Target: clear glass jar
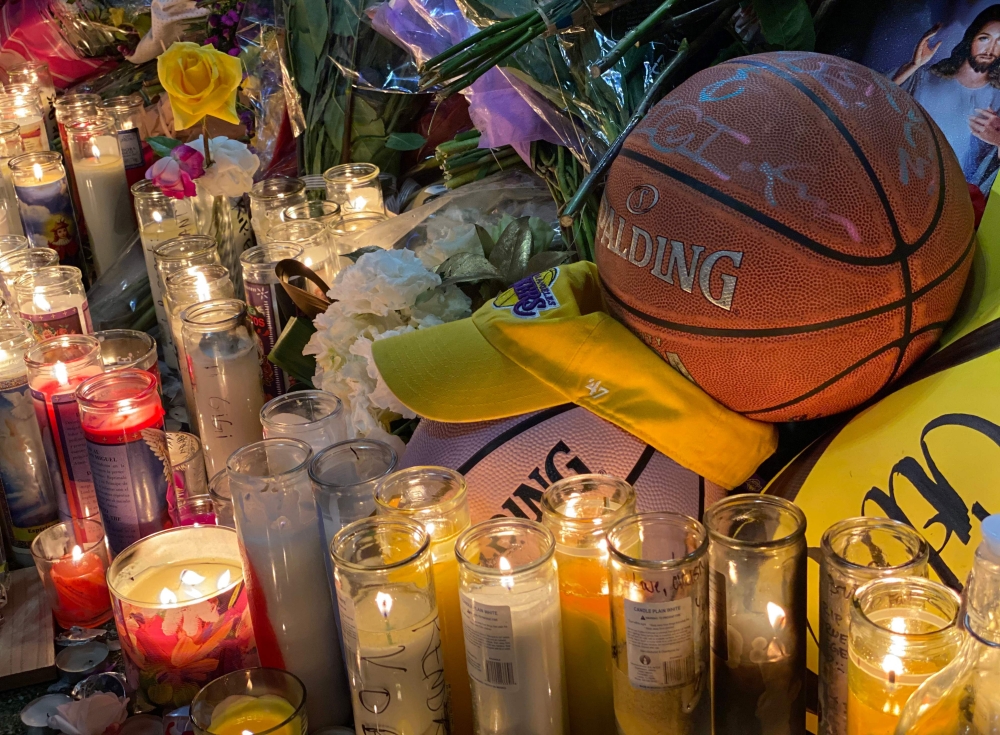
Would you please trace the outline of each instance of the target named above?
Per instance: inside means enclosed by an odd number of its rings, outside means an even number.
[[[323,173],[323,177],[326,184],[327,200],[338,204],[345,215],[354,212],[364,212],[385,213],[382,191],[379,179],[380,169],[372,163],[348,163],[331,167]]]
[[[552,532],[540,524],[526,519],[496,518],[481,523],[465,531],[456,541],[456,553],[460,566],[460,593],[476,735],[565,735],[568,731],[557,568],[554,556],[555,542]]]
[[[233,735],[237,733],[252,735],[263,733],[270,735],[305,735],[308,731],[308,719],[306,713],[306,688],[300,679],[287,671],[264,668],[252,668],[233,672],[214,680],[199,691],[190,705],[191,722],[195,735]]]
[[[157,381],[157,389],[162,395],[157,357],[157,347],[155,339],[147,333],[136,330],[124,329],[109,329],[95,332],[94,335],[101,344],[102,361],[105,370],[131,367],[149,372]]]
[[[317,453],[347,438],[347,428],[343,414],[343,404],[335,395],[319,390],[301,390],[269,400],[261,410],[260,418],[265,438],[285,436],[302,440],[309,444]]]
[[[164,312],[175,351],[180,352],[170,324],[169,311],[166,301],[166,279],[173,273],[182,269],[202,265],[222,265],[216,242],[212,238],[201,235],[181,235],[161,242],[153,247],[153,259],[159,291],[164,300]]]
[[[25,236],[17,234],[5,234],[0,236],[0,258],[11,253],[27,250],[30,246],[29,242]]]
[[[542,523],[553,532],[556,543],[555,557],[559,570],[561,617],[566,669],[567,697],[574,703],[569,712],[569,726],[573,735],[601,735],[614,732],[615,728],[612,676],[612,644],[607,532],[618,520],[635,512],[635,493],[629,483],[611,476],[588,474],[569,477],[553,483],[541,497]]]
[[[146,168],[143,145],[147,135],[144,119],[144,101],[138,93],[125,96],[117,96],[101,101],[100,111],[112,119],[113,127],[117,134],[120,149],[125,167],[128,184],[131,187],[144,178]]]
[[[39,104],[46,110],[52,107],[56,96],[56,91],[53,79],[48,64],[43,62],[29,60],[6,68],[9,86],[23,84],[33,87],[39,91]]]
[[[24,355],[35,343],[29,322],[17,317],[2,317],[0,321],[0,424],[4,429],[0,434],[0,479],[7,510],[2,517],[6,537],[10,540],[14,557],[24,567],[32,564],[30,546],[40,532],[59,520],[59,508],[56,490],[50,478],[43,441],[32,404]]]
[[[222,470],[212,477],[209,483],[209,494],[212,500],[217,525],[235,529],[235,516],[228,474],[226,470]]]
[[[112,553],[116,555],[140,539],[172,526],[168,501],[175,497],[164,423],[164,412],[154,376],[144,370],[123,368],[91,377],[77,388],[76,395],[99,507]]]
[[[329,229],[316,220],[294,220],[272,224],[268,234],[268,243],[293,243],[302,247],[303,253],[296,259],[313,270],[328,284],[331,278],[331,265],[333,261],[333,255],[331,247],[331,234]]]
[[[464,643],[455,541],[471,524],[466,483],[461,474],[443,467],[413,467],[393,473],[379,482],[375,492],[375,500],[379,515],[404,518],[422,525],[432,539],[430,548],[439,617],[440,642],[452,732],[471,732],[473,727],[472,701]]]
[[[280,211],[279,218],[281,222],[308,220],[317,222],[329,229],[337,226],[341,217],[340,206],[334,202],[323,200],[310,200],[303,203],[292,205]]]
[[[91,248],[96,276],[101,275],[111,267],[126,248],[136,228],[127,175],[113,120],[106,116],[99,116],[70,123],[66,129],[72,166]]]
[[[244,563],[250,589],[250,603],[261,665],[285,669],[301,678],[311,695],[307,704],[310,726],[318,729],[348,721],[351,711],[349,688],[340,662],[342,658],[330,589],[323,584],[327,552],[316,519],[317,513],[307,469],[313,453],[308,445],[295,439],[281,438],[255,442],[232,453],[227,465]]]
[[[5,301],[15,307],[16,303],[16,297],[13,291],[13,284],[22,274],[43,268],[57,265],[59,261],[58,253],[50,248],[33,247],[23,250],[18,250],[8,254],[0,255],[0,283]]]
[[[713,722],[716,735],[765,735],[772,732],[805,735],[806,613],[806,516],[789,500],[766,495],[746,494],[727,497],[706,510],[703,521],[709,532],[712,683],[714,706]]]
[[[923,681],[946,666],[958,653],[962,640],[958,617],[962,602],[956,593],[942,584],[918,577],[897,578],[889,577],[869,582],[858,589],[852,602],[848,650],[849,656],[847,718],[847,735],[893,735],[903,707],[911,695]]]
[[[27,153],[46,151],[50,149],[44,114],[39,103],[40,91],[34,87],[22,85],[8,85],[6,93],[0,94],[0,120],[18,123],[23,147]]]
[[[266,358],[270,353],[289,320],[296,314],[296,307],[287,293],[281,286],[275,271],[276,264],[283,259],[298,259],[304,250],[300,245],[291,243],[270,243],[249,248],[241,254],[240,261],[242,266],[244,287],[249,313]],[[287,393],[290,387],[290,379],[282,369],[265,360],[262,375],[265,399],[269,400]]]
[[[377,517],[354,522],[335,535],[331,550],[336,579],[336,590],[351,689],[355,728],[358,733],[414,733],[448,732],[447,694],[440,650],[441,642],[429,537],[423,526],[410,520]]]
[[[187,369],[180,370],[186,403],[190,414],[194,406],[194,395],[181,336],[182,322],[181,315],[188,306],[216,299],[227,299],[235,297],[235,291],[227,269],[220,265],[199,265],[172,272],[166,279],[166,286],[164,294],[164,303],[178,363]],[[194,428],[196,424],[193,416],[189,416],[189,422]]]
[[[930,548],[922,536],[910,526],[890,519],[859,517],[846,519],[831,526],[822,536],[820,565],[819,696],[819,731],[821,735],[845,735],[847,728],[847,649],[851,604],[855,590],[867,582],[882,577],[926,576]]]
[[[193,399],[188,408],[198,426],[208,473],[213,475],[226,467],[226,462],[235,451],[263,437],[258,415],[264,401],[260,385],[260,360],[259,351],[248,319],[245,302],[234,299],[217,299],[189,306],[181,312],[183,350]]]
[[[177,500],[180,502],[190,497],[209,497],[209,492],[204,457],[200,440],[192,434],[184,432],[167,432],[167,445]]]
[[[106,579],[107,570],[110,563],[109,552],[102,524],[96,519],[64,521],[48,527],[34,538],[30,550],[47,596],[50,608],[59,626],[66,629],[76,626],[91,628],[103,625],[112,618],[111,600]]]
[[[684,515],[653,511],[624,518],[608,532],[614,662],[614,703],[617,732],[623,735],[708,735],[711,731],[711,700],[710,677],[708,535],[702,524]]]
[[[83,267],[80,236],[75,218],[72,198],[66,172],[59,152],[47,152],[24,153],[13,158],[8,162],[25,232],[35,248],[47,247],[57,251],[60,263]]]
[[[20,129],[16,122],[0,122],[0,232],[11,235],[23,235],[24,231],[22,225],[16,196],[13,187],[12,175],[8,165],[11,158],[23,154],[24,150],[21,142]]]
[[[57,97],[54,104],[56,120],[59,130],[63,151],[69,151],[69,144],[65,129],[67,125],[74,121],[95,116],[98,112],[98,107],[102,101],[100,95],[91,93],[79,93],[75,94],[67,94]]]
[[[55,336],[67,334],[91,334],[93,330],[88,304],[80,270],[72,266],[50,266],[22,273],[13,283],[13,293],[20,315],[31,323],[36,339],[40,341]]]
[[[251,221],[258,243],[268,242],[267,234],[271,226],[280,221],[279,216],[280,212],[289,206],[306,202],[305,183],[298,179],[284,176],[275,176],[256,182],[249,193]]]
[[[1000,596],[1000,515],[992,515],[983,520],[981,530],[983,540],[976,551],[971,574],[965,593],[965,634],[961,650],[952,662],[939,672],[928,678],[910,697],[903,709],[895,733],[899,735],[991,735],[1000,731]]]
[[[92,335],[63,335],[37,344],[27,350],[24,357],[28,372],[29,384],[42,437],[50,478],[54,487],[62,519],[100,518],[87,447],[76,399],[76,388],[87,379],[103,372],[99,342]]]
[[[345,256],[358,249],[357,235],[370,229],[388,220],[388,215],[375,212],[354,212],[342,214],[339,222],[330,228],[333,257],[331,267],[332,277],[341,270],[352,265],[352,261]]]

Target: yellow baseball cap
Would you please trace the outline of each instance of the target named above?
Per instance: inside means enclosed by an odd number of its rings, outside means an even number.
[[[619,426],[680,464],[719,485],[730,489],[745,481],[776,448],[777,436],[773,425],[755,421],[727,409],[679,373],[605,311],[596,265],[586,261],[551,269],[520,281],[475,312],[470,318],[375,341],[372,354],[384,380],[401,402],[420,416],[440,422],[470,422],[504,418],[572,402]]]

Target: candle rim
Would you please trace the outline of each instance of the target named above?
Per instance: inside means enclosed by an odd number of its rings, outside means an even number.
[[[263,426],[270,424],[278,427],[293,426],[299,429],[307,429],[314,425],[338,416],[343,412],[343,402],[336,396],[320,389],[306,389],[293,391],[276,397],[265,403],[260,410],[260,419]],[[289,404],[302,403],[305,399],[316,399],[319,408],[327,412],[315,418],[307,419],[304,423],[286,424],[273,420],[281,415],[279,409],[287,408]],[[295,411],[284,411],[289,414]]]
[[[19,169],[25,170],[36,163],[42,166],[44,170],[47,167],[62,166],[62,155],[56,151],[34,151],[14,156],[8,161],[8,165],[12,171],[16,172]]]
[[[315,238],[325,236],[327,232],[327,226],[315,219],[294,219],[296,220],[280,221],[272,224],[268,231],[267,236],[268,242],[294,243],[309,242]]]
[[[150,372],[135,368],[121,368],[91,376],[77,386],[75,396],[78,404],[96,412],[106,413],[145,402],[153,395],[159,396],[157,379]],[[97,391],[129,382],[135,383],[138,388],[137,392],[131,395],[115,398],[98,398],[94,396]]]
[[[85,365],[94,359],[95,354],[99,361],[100,350],[100,343],[92,335],[74,334],[68,334],[52,337],[36,344],[25,353],[25,362],[29,368],[39,369],[53,366],[57,362],[63,363],[67,369],[71,366],[76,367],[78,363]],[[65,349],[76,347],[79,353],[66,359],[58,359],[48,357],[54,349]]]
[[[625,564],[653,570],[669,570],[687,565],[707,555],[709,542],[709,534],[704,525],[695,519],[684,514],[667,511],[655,511],[630,515],[616,522],[607,533],[608,552]],[[630,526],[650,521],[657,522],[667,522],[678,527],[685,527],[700,535],[700,540],[696,548],[675,559],[649,559],[631,556],[620,549],[615,539]]]
[[[70,294],[74,289],[72,287],[78,284],[82,292],[82,274],[78,267],[65,265],[50,265],[28,270],[18,275],[10,285],[16,291],[24,290],[29,292],[23,295],[32,296],[40,288],[45,288],[47,293],[53,293],[59,287],[65,287]]]
[[[369,229],[376,226],[389,219],[388,215],[382,212],[370,211],[359,211],[355,212],[342,213],[338,223],[331,226],[331,230],[335,235],[342,236],[350,236]],[[370,222],[372,223],[360,229],[356,227],[347,230],[347,226],[358,222]]]
[[[596,473],[567,476],[555,482],[544,491],[540,504],[543,521],[567,526],[575,530],[598,530],[605,526],[611,527],[626,515],[633,515],[636,501],[636,494],[633,486],[625,480],[611,475]],[[605,512],[595,516],[584,517],[566,515],[561,509],[569,499],[560,504],[556,503],[556,497],[561,492],[575,486],[592,486],[613,487],[617,491],[622,491],[624,496],[616,508],[607,507]],[[574,497],[585,497],[590,494],[580,489]],[[614,500],[614,496],[603,496],[608,500]]]
[[[0,256],[0,273],[6,274],[15,273],[15,278],[30,270],[45,267],[55,267],[58,263],[58,252],[51,248],[37,248],[28,246],[28,248],[8,252]],[[19,270],[16,266],[22,266]]]
[[[928,562],[930,548],[929,543],[917,530],[908,524],[888,518],[860,516],[841,520],[830,526],[824,533],[821,539],[821,548],[825,556],[834,562],[837,566],[852,570],[882,573],[890,569],[899,573]],[[907,561],[901,564],[875,567],[850,561],[834,548],[834,538],[846,533],[852,534],[875,529],[901,532],[918,541],[916,553]]]
[[[381,172],[377,165],[366,162],[352,162],[332,166],[324,171],[322,175],[325,182],[336,185],[349,184],[367,184],[378,178]]]
[[[293,221],[317,221],[326,226],[341,216],[341,208],[338,203],[327,200],[307,200],[307,201],[291,205],[279,211],[279,218],[282,223]],[[306,213],[304,217],[297,216],[300,213]]]
[[[268,268],[273,271],[278,262],[284,259],[296,259],[303,254],[304,248],[301,244],[289,241],[270,241],[245,250],[240,256],[240,261],[243,266],[251,266]]]
[[[431,538],[422,524],[397,516],[371,516],[354,521],[338,531],[329,544],[329,552],[335,565],[351,571],[362,571],[372,573],[383,573],[414,563],[422,554],[429,553]],[[412,552],[404,557],[391,562],[378,564],[363,564],[352,561],[342,553],[343,548],[356,537],[386,531],[392,528],[419,541]]]
[[[90,518],[72,519],[59,522],[50,526],[36,536],[33,540],[29,549],[33,558],[50,564],[72,558],[72,549],[58,557],[53,557],[43,554],[40,550],[43,542],[38,540],[50,536],[77,524],[81,524],[99,532],[99,537],[92,541],[82,544],[74,542],[75,545],[80,547],[83,554],[93,552],[95,548],[105,543],[106,537],[102,524],[91,517]]]
[[[312,458],[312,448],[308,443],[289,437],[275,437],[258,441],[244,446],[233,452],[227,460],[225,468],[229,474],[231,482],[235,477],[244,477],[252,480],[273,480],[304,472]],[[294,462],[289,468],[275,472],[270,470],[270,459],[267,460],[268,467],[267,474],[254,473],[238,469],[242,462],[252,461],[255,455],[262,454],[268,458],[269,450],[283,445],[303,453],[303,458],[299,461]]]
[[[179,316],[182,322],[182,328],[197,333],[207,333],[223,331],[227,328],[241,323],[246,319],[247,311],[247,304],[241,300],[233,298],[220,298],[193,304],[182,310]],[[222,312],[217,315],[212,312]]]
[[[452,512],[467,504],[467,483],[463,475],[454,470],[439,466],[421,465],[398,470],[385,476],[375,484],[374,497],[377,509],[388,515],[395,515],[414,519],[421,523],[434,522]],[[446,496],[440,499],[428,498],[406,507],[391,504],[390,499],[385,496],[390,492],[400,490],[397,497],[401,499],[405,496],[404,490],[420,484],[421,479],[448,486]]]
[[[378,440],[367,439],[349,439],[335,443],[315,454],[309,465],[309,477],[318,486],[318,490],[326,491],[355,488],[367,485],[386,477],[394,472],[398,461],[398,457],[394,449],[386,443]],[[347,451],[354,453],[361,451],[366,452],[377,451],[387,459],[385,470],[378,475],[347,485],[337,484],[322,478],[320,468],[329,457]]]
[[[266,201],[275,201],[290,197],[305,192],[306,188],[305,182],[298,178],[281,175],[276,175],[261,180],[255,183],[249,193],[251,198]],[[288,187],[282,191],[279,187]]]
[[[113,363],[104,363],[106,368],[110,366],[114,369],[138,367],[145,370],[156,364],[156,340],[146,332],[121,328],[94,331],[93,335],[100,342],[102,354],[102,363],[105,358],[105,346],[110,342],[125,342],[133,339],[141,350],[141,356],[130,358],[134,353],[130,349],[128,356],[131,360],[126,363],[117,362]],[[154,361],[144,368],[141,363],[148,362],[151,355]]]
[[[940,582],[921,577],[883,577],[868,582],[857,589],[851,599],[851,624],[858,622],[881,633],[900,637],[908,641],[916,642],[932,640],[938,637],[944,637],[951,631],[959,630],[961,619],[962,599],[954,590]],[[870,613],[889,608],[866,611],[862,605],[862,600],[874,592],[878,592],[878,587],[907,586],[913,588],[919,588],[945,599],[956,608],[949,622],[935,614],[944,624],[938,629],[922,633],[897,632],[871,619]]]
[[[300,678],[287,670],[260,666],[230,672],[219,677],[206,684],[194,697],[189,708],[191,719],[195,726],[209,735],[216,735],[210,728],[212,716],[216,707],[222,701],[212,704],[205,702],[206,708],[210,710],[208,723],[201,719],[202,709],[202,697],[207,698],[212,692],[213,687],[219,687],[227,697],[237,692],[230,685],[231,680],[245,680],[249,687],[253,685],[253,677],[257,675],[274,676],[292,681],[298,688],[299,702],[296,706],[285,693],[275,695],[287,700],[294,713],[280,723],[270,728],[253,733],[253,735],[268,735],[288,726],[293,721],[301,716],[306,707],[308,691]]]
[[[527,519],[508,517],[501,517],[487,520],[472,526],[464,531],[455,542],[455,555],[460,564],[470,568],[476,573],[486,577],[498,578],[523,576],[551,562],[554,556],[556,544],[554,536],[550,530],[539,522]],[[485,536],[498,537],[506,527],[511,533],[519,531],[531,534],[540,534],[545,548],[539,556],[529,562],[517,565],[504,555],[499,555],[495,558],[506,558],[512,569],[507,570],[484,566],[480,562],[482,555],[475,561],[469,556],[467,546]]]
[[[703,522],[712,541],[732,548],[747,549],[774,549],[792,545],[804,539],[807,525],[806,517],[803,511],[791,501],[778,496],[752,493],[741,493],[723,498],[704,511]],[[743,541],[713,528],[713,520],[724,511],[742,504],[746,504],[776,508],[788,514],[795,519],[796,525],[790,532],[782,536],[764,541]]]
[[[216,242],[209,236],[185,234],[164,241],[153,248],[152,252],[156,260],[162,262],[171,262],[185,260],[202,256],[213,252],[217,253],[218,247]]]

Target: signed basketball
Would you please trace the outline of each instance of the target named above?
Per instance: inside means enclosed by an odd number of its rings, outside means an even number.
[[[806,52],[776,52],[735,59],[694,75],[655,106],[629,137],[611,169],[599,217],[596,257],[610,311],[676,368],[725,405],[758,420],[781,421],[820,417],[858,406],[901,375],[935,343],[957,305],[973,256],[973,212],[962,170],[938,127],[908,94],[876,72],[844,59]]]

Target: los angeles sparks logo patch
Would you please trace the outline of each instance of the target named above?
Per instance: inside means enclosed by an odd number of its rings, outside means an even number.
[[[552,291],[551,286],[556,280],[558,276],[558,268],[553,268],[522,279],[496,297],[493,303],[495,309],[510,309],[515,316],[522,318],[533,319],[538,317],[541,312],[559,307],[560,303]]]

